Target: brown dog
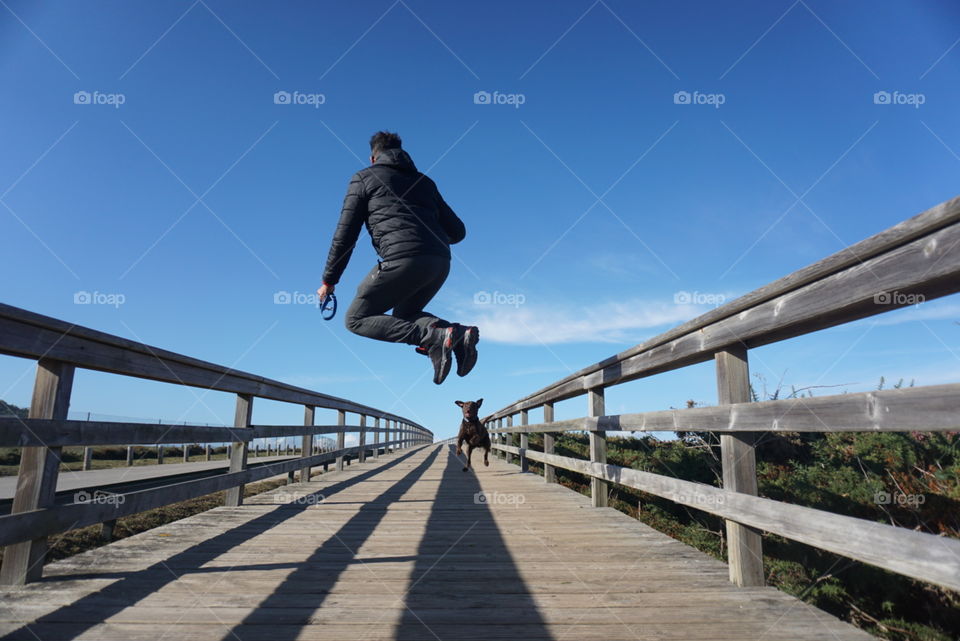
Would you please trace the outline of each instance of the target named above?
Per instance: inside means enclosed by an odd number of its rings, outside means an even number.
[[[467,463],[463,470],[465,472],[472,468],[471,457],[473,449],[482,447],[484,451],[484,465],[489,466],[488,454],[491,448],[491,443],[488,431],[479,420],[478,411],[483,401],[482,398],[475,402],[469,401],[454,401],[463,411],[463,418],[457,439],[456,452],[458,456],[462,454],[462,446],[465,442],[467,446]]]

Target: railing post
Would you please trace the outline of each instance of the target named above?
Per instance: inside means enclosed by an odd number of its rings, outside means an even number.
[[[596,463],[607,464],[607,445],[604,431],[590,431],[589,436],[591,462]],[[597,507],[608,507],[608,493],[609,483],[591,476],[591,488],[592,506]],[[588,415],[592,417],[603,416],[605,411],[604,389],[601,387],[588,390]]]
[[[758,492],[757,483],[755,450],[756,432],[739,432],[721,435],[721,458],[724,489],[756,496]],[[764,580],[761,534],[757,530],[727,519],[728,561],[730,580],[740,586],[763,586]],[[718,404],[723,405],[735,403],[750,402],[749,372],[747,350],[744,346],[738,345],[716,353],[715,358],[718,392]]]
[[[183,463],[188,463],[189,461],[189,445],[187,444],[183,444]]]
[[[360,414],[360,429],[358,443],[359,447],[358,456],[358,463],[364,463],[366,458],[365,450],[366,438],[366,415]]]
[[[133,446],[127,446],[126,453],[126,466],[132,466],[134,461],[134,450]]]
[[[521,472],[525,473],[529,471],[528,459],[526,455],[526,451],[529,445],[527,432],[520,433],[520,450],[521,448],[520,462]],[[528,410],[525,409],[520,411],[520,421],[522,427],[528,425]]]
[[[555,437],[553,433],[543,433],[543,449],[545,454],[553,454],[555,450]],[[544,463],[544,480],[548,483],[556,483],[556,476],[555,467]],[[549,423],[554,421],[554,403],[550,402],[543,405],[544,422]]]
[[[346,423],[345,410],[338,410],[337,415],[338,419],[337,424],[341,427],[341,431],[337,433],[336,446],[337,451],[345,448],[345,432],[342,430]],[[344,456],[341,454],[335,458],[335,471],[342,472],[343,468]]]
[[[502,445],[506,445],[506,435],[500,432],[497,436],[498,441]],[[508,461],[508,454],[502,450],[498,451],[498,455],[503,461]],[[505,421],[502,417],[497,420],[496,424],[498,429],[503,429]]]
[[[234,427],[245,428],[251,426],[252,414],[253,396],[248,394],[237,394]],[[229,472],[239,472],[247,469],[247,442],[238,441],[233,443],[230,454],[230,463]],[[240,484],[226,490],[225,505],[235,507],[242,505],[243,500],[244,484]]]
[[[513,414],[506,416],[506,428],[513,428]],[[512,432],[505,436],[509,445],[514,445],[514,436]],[[512,455],[508,453],[507,456],[507,462],[512,464]]]
[[[162,466],[164,459],[164,448],[163,444],[157,445],[157,464]]]
[[[373,455],[374,459],[379,459],[380,441],[380,417],[374,417],[374,440]]]
[[[301,443],[301,458],[307,458],[313,455],[313,434],[304,434]],[[304,425],[312,427],[315,422],[315,407],[310,405],[305,405],[304,410]],[[300,483],[306,483],[310,481],[311,471],[310,466],[301,468],[299,477]]]
[[[92,460],[93,448],[89,446],[83,447],[83,456],[82,471],[88,471],[92,469]]]
[[[14,514],[52,506],[54,502],[61,451],[60,447],[31,446],[22,448],[16,490],[11,509]],[[74,374],[74,365],[42,359],[38,363],[32,399],[28,416],[34,418],[63,420],[67,418]],[[44,560],[47,548],[47,537],[42,537],[7,546],[4,551],[3,562],[0,568],[0,583],[8,585],[21,585],[41,578]]]

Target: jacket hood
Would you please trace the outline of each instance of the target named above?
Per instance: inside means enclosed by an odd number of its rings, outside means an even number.
[[[386,165],[395,167],[401,170],[415,172],[417,169],[412,159],[407,152],[400,148],[393,148],[381,151],[374,164],[377,165]]]

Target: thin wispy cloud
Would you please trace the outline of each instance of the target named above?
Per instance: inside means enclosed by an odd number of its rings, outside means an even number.
[[[639,299],[630,299],[585,305],[573,305],[568,301],[544,304],[524,303],[515,305],[503,304],[468,304],[456,308],[458,317],[481,327],[482,340],[508,344],[615,343],[638,342],[651,334],[651,330],[664,330],[704,313],[710,307]]]

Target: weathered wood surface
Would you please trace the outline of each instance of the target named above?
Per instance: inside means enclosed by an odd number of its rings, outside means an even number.
[[[960,541],[931,534],[726,490],[704,484],[613,465],[603,465],[580,459],[548,454],[531,450],[526,453],[530,459],[650,493],[760,530],[772,533],[923,581],[934,583],[960,592]],[[515,453],[518,448],[494,444],[493,448]]]
[[[485,421],[579,395],[596,386],[619,383],[710,360],[716,350],[739,342],[754,347],[892,310],[905,304],[877,304],[873,297],[882,293],[920,294],[928,300],[960,290],[960,254],[954,250],[960,239],[960,197],[945,202],[809,266],[788,275],[632,348],[580,370],[486,417]]]
[[[154,480],[169,476],[206,471],[225,470],[229,467],[229,461],[222,460],[185,463],[178,463],[159,465],[152,464],[81,471],[61,471],[57,480],[57,492],[97,489],[111,491],[111,487],[142,481]],[[0,480],[0,500],[8,500],[13,498],[18,478],[14,476],[2,476]],[[249,459],[250,464],[277,462],[292,459],[286,456],[262,456]]]
[[[717,432],[770,431],[774,432],[907,431],[951,431],[960,429],[960,384],[939,385],[807,398],[796,398],[717,406],[580,418],[514,427],[513,432],[556,432],[582,430],[619,431],[712,431]],[[498,428],[490,427],[492,433]]]
[[[47,566],[44,581],[0,592],[0,639],[65,639],[277,639],[359,640],[370,639],[562,639],[617,641],[731,639],[864,641],[873,638],[772,588],[738,588],[728,581],[726,566],[610,508],[591,508],[589,499],[494,459],[475,473],[463,473],[448,444],[388,455],[248,500],[242,507],[215,509]]]

